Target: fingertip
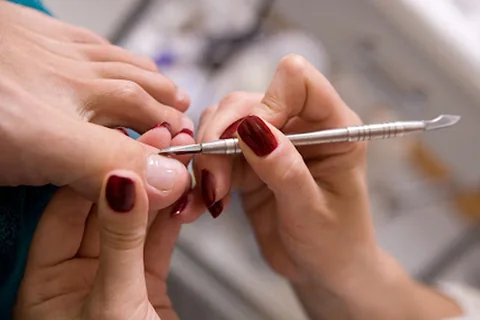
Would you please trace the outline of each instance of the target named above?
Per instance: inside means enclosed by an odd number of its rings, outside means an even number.
[[[103,204],[101,212],[108,213],[128,213],[134,211],[144,211],[147,207],[146,193],[141,179],[135,172],[126,170],[115,170],[108,174],[104,182],[102,197],[99,202]]]
[[[176,102],[175,106],[178,110],[182,111],[186,111],[189,107],[191,102],[190,97],[187,91],[181,88],[177,88],[176,97]]]
[[[172,218],[181,221],[182,224],[188,224],[196,221],[202,214],[206,212],[206,208],[204,202],[202,198],[200,189],[198,187],[188,192],[188,202],[185,206],[181,212],[176,211],[177,207],[172,210]]]

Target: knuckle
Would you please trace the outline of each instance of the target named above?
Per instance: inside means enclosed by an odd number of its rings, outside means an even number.
[[[295,157],[280,171],[284,172],[279,176],[277,188],[282,188],[283,186],[287,186],[295,188],[302,188],[302,175],[304,174],[304,170],[305,165],[303,161],[303,158],[299,157]]]
[[[278,70],[286,73],[287,75],[296,77],[301,76],[303,76],[304,72],[305,69],[309,67],[309,62],[303,57],[297,54],[289,54],[281,59],[280,64],[279,62]]]
[[[263,99],[262,102],[263,106],[267,108],[270,113],[275,114],[281,113],[285,112],[286,107],[279,97],[276,95],[269,93],[267,93]]]
[[[135,103],[139,102],[144,101],[145,97],[145,93],[143,89],[140,85],[133,81],[127,80],[125,80],[120,83],[116,89],[116,93],[115,94],[121,99],[127,101],[131,103]]]
[[[116,227],[102,226],[103,232],[106,236],[101,240],[105,242],[106,246],[115,250],[128,250],[132,249],[137,248],[143,245],[145,236],[145,230],[140,228],[134,229],[129,228],[128,230],[126,229]]]

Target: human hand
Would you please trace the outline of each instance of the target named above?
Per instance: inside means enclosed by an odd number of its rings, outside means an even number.
[[[32,243],[25,273],[17,299],[14,314],[16,319],[158,319],[177,319],[167,295],[166,280],[172,251],[180,230],[180,221],[171,218],[172,207],[148,213],[148,205],[143,183],[134,172],[118,170],[108,174],[108,178],[104,185],[97,206],[67,187],[60,189],[51,201],[43,214]],[[155,141],[156,131],[152,130],[140,138],[143,142]],[[164,161],[174,161],[165,157]],[[170,205],[163,202],[163,207]],[[176,198],[182,195],[177,193]]]
[[[138,172],[145,171],[147,159],[145,155],[155,151],[100,127],[128,127],[142,133],[166,121],[170,125],[165,125],[175,135],[183,129],[190,133],[194,126],[182,113],[189,105],[189,97],[176,87],[173,82],[160,74],[152,61],[110,44],[105,40],[89,31],[63,23],[34,10],[2,1],[0,5],[0,37],[2,44],[0,48],[0,173],[0,185],[41,185],[50,183],[60,186],[68,184],[94,201],[98,196],[102,178],[119,164]]]
[[[359,117],[344,103],[329,82],[302,57],[291,55],[282,60],[265,95],[240,93],[232,94],[204,113],[198,133],[199,143],[237,135],[244,155],[238,157],[203,155],[196,156],[194,166],[198,184],[189,206],[179,218],[186,222],[193,221],[206,206],[215,218],[229,202],[230,189],[237,189],[241,194],[245,211],[253,227],[257,241],[264,256],[273,269],[289,280],[306,303],[313,318],[324,319],[433,319],[442,314],[454,314],[459,309],[449,301],[416,284],[388,254],[382,250],[376,241],[370,214],[365,174],[365,143],[338,143],[295,148],[284,134],[314,131],[362,124]],[[423,309],[418,307],[417,301],[424,301]],[[427,305],[443,305],[437,308],[426,308]]]
[[[230,187],[238,189],[241,193],[245,210],[251,221],[263,253],[274,269],[294,282],[302,282],[313,276],[322,278],[322,282],[340,278],[353,263],[365,263],[375,257],[377,250],[370,221],[365,180],[365,145],[361,143],[343,143],[303,147],[297,151],[282,133],[304,132],[360,124],[359,118],[345,105],[325,78],[301,57],[290,56],[282,60],[265,95],[239,93],[228,96],[215,106],[205,111],[198,133],[199,143],[233,136],[236,131],[240,139],[244,157],[198,155],[195,159],[195,170],[199,187],[197,193],[201,193],[206,206],[215,216],[228,201]],[[191,216],[186,212],[184,217],[187,221]],[[239,123],[235,120],[246,118]]]

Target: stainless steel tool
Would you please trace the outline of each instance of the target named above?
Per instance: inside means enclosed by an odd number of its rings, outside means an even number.
[[[441,115],[432,120],[414,121],[404,121],[356,126],[334,129],[323,130],[314,132],[287,135],[288,139],[296,146],[315,145],[320,144],[342,142],[353,142],[380,139],[388,139],[402,136],[406,134],[435,130],[452,126],[458,122],[461,117],[457,115]],[[237,138],[230,138],[197,144],[171,147],[162,150],[158,153],[162,155],[169,154],[173,154],[177,155],[201,153],[202,154],[221,154],[226,155],[239,154],[242,152]]]

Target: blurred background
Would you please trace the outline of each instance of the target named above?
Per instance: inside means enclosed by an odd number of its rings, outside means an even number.
[[[153,58],[162,70],[192,95],[192,106],[187,113],[196,121],[204,108],[219,101],[226,94],[235,90],[265,91],[280,58],[289,53],[301,54],[327,76],[345,100],[367,123],[400,120],[432,118],[441,113],[453,113],[463,115],[460,124],[448,130],[401,139],[370,143],[368,174],[375,227],[381,244],[401,261],[408,271],[423,282],[461,281],[480,288],[480,232],[476,222],[480,214],[480,148],[474,138],[480,131],[480,7],[478,0],[301,0],[44,0],[58,18],[94,30],[121,46]],[[271,272],[260,256],[238,200],[234,197],[231,205],[217,221],[206,215],[193,224],[184,227],[174,257],[169,280],[171,297],[182,319],[299,319],[306,319],[288,284]]]

